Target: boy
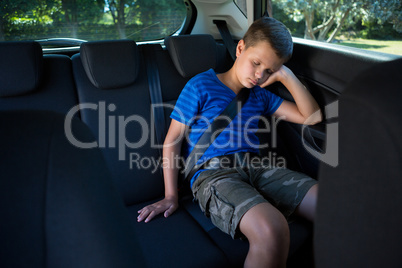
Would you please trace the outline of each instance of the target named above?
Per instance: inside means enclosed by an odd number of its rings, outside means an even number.
[[[316,181],[302,174],[283,168],[260,166],[235,167],[211,169],[209,165],[211,159],[220,159],[224,155],[251,153],[257,153],[255,132],[257,121],[256,116],[266,114],[283,118],[288,121],[303,124],[314,124],[322,120],[317,103],[307,90],[289,69],[283,65],[291,56],[293,48],[291,35],[283,24],[272,18],[265,17],[258,20],[251,25],[244,37],[237,45],[235,62],[231,69],[225,73],[217,74],[211,69],[192,78],[184,88],[171,115],[172,121],[164,143],[163,155],[164,163],[165,198],[157,203],[147,206],[139,211],[138,221],[148,222],[157,215],[163,212],[166,218],[178,208],[178,169],[171,164],[180,153],[184,134],[190,130],[186,153],[189,154],[199,138],[210,122],[228,105],[241,89],[250,90],[249,98],[239,113],[203,155],[200,161],[205,163],[204,167],[191,178],[192,191],[201,208],[217,227],[235,238],[243,235],[248,239],[250,246],[244,267],[285,267],[289,245],[289,232],[287,218],[295,213],[312,221],[314,217],[316,196],[318,188]],[[289,102],[271,93],[263,88],[277,81],[281,82],[293,96],[295,103]]]

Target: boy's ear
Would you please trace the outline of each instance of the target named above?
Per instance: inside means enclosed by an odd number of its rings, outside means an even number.
[[[245,43],[243,39],[241,39],[238,43],[236,49],[236,57],[237,57],[242,53],[245,48]]]

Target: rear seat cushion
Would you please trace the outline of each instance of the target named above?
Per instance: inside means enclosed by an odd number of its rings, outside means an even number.
[[[2,42],[0,45],[0,97],[8,97],[26,94],[35,90],[40,85],[43,68],[43,53],[40,44],[36,42]],[[25,79],[20,79],[22,75]]]
[[[65,132],[65,115],[44,111],[0,111],[0,175],[0,208],[2,219],[0,231],[0,267],[141,267],[145,267],[144,259],[140,246],[140,242],[133,230],[131,221],[106,168],[104,160],[98,148],[85,149],[75,146]],[[85,124],[75,118],[71,121],[70,129],[76,139],[90,143],[95,139]]]
[[[191,35],[187,36],[183,35],[183,36],[171,37],[165,38],[165,45],[170,55],[177,70],[183,77],[188,78],[211,68],[215,68],[217,64],[218,49],[215,41],[211,35]]]
[[[121,40],[120,42],[108,41],[83,43],[80,49],[82,61],[85,71],[89,79],[94,86],[101,89],[114,89],[128,86],[134,83],[138,75],[139,57],[138,48],[135,42],[131,40]]]
[[[213,241],[182,207],[178,208],[175,213],[166,218],[161,215],[156,216],[153,220],[147,223],[141,222],[137,223],[138,210],[151,203],[158,200],[151,200],[153,201],[130,206],[127,208],[134,224],[134,231],[137,237],[141,242],[141,248],[144,253],[147,267],[206,267],[210,268],[227,267],[232,267],[229,260],[225,255],[220,246]],[[242,267],[244,259],[239,261]]]

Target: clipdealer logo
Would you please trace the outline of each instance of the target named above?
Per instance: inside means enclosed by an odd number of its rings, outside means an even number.
[[[117,148],[119,161],[125,161],[127,157],[127,149],[131,149],[135,150],[147,145],[154,149],[161,149],[162,145],[156,143],[155,130],[153,121],[149,122],[143,117],[137,114],[126,116],[116,115],[117,108],[115,104],[111,103],[107,105],[105,101],[101,101],[98,103],[83,103],[75,106],[67,113],[64,124],[65,134],[70,143],[77,147],[85,149],[96,148]],[[335,167],[338,165],[338,122],[333,123],[327,123],[326,127],[325,151],[317,146],[314,146],[314,138],[307,125],[302,125],[302,143],[306,151],[322,162]],[[264,117],[254,117],[249,120],[262,120],[262,127],[259,129],[252,129],[249,121],[245,123],[245,128],[240,133],[245,136],[245,141],[253,147],[264,148],[277,148],[277,126],[284,118],[276,118],[272,117],[270,121]],[[79,140],[74,136],[71,125],[74,117],[79,111],[86,109],[92,110],[97,113],[98,127],[97,131],[98,139],[91,142],[83,142]],[[142,156],[137,152],[131,152],[129,155],[130,168],[136,167],[157,170],[157,167],[164,166],[164,160],[160,157],[157,159],[149,159],[149,157]],[[257,131],[271,136],[270,145],[267,141],[265,144],[255,144],[250,140],[248,135]],[[338,101],[325,106],[327,122],[332,122],[330,120],[338,117]],[[128,140],[126,136],[126,129],[130,123],[130,128],[135,128],[137,140]],[[269,156],[272,163],[277,162],[286,163],[284,159],[272,152]],[[236,141],[241,142],[231,135],[225,146],[234,146]],[[158,108],[169,109],[173,110],[174,105],[168,104],[158,104]],[[174,161],[181,165],[187,161],[183,159]],[[198,117],[197,120],[207,120],[209,119]],[[191,141],[187,140],[190,145]]]

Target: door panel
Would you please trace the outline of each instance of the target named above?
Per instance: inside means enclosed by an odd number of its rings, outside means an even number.
[[[338,125],[337,121],[338,109],[337,101],[347,85],[359,74],[378,63],[395,59],[400,56],[368,51],[294,38],[294,50],[292,58],[286,65],[290,68],[316,99],[323,113],[324,121],[314,126],[305,126],[282,121],[278,126],[276,134],[282,142],[278,143],[278,148],[269,148],[285,157],[287,161],[287,167],[307,174],[316,178],[320,163],[325,162],[330,165],[337,165],[337,145],[337,140]],[[276,84],[269,87],[271,91],[289,101],[293,101],[292,96],[282,84]],[[329,154],[332,154],[332,159],[328,160]],[[269,153],[264,150],[264,154]]]

